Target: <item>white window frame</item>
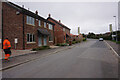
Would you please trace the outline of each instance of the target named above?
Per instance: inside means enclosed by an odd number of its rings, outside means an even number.
[[[53,30],[53,26],[50,24],[49,25],[49,29],[52,30]]]
[[[26,23],[31,25],[35,25],[35,19],[33,17],[29,16],[27,16],[26,21]]]
[[[41,20],[39,20],[38,23],[39,26],[41,26]]]
[[[47,27],[47,23],[45,21],[44,23],[44,28],[46,28]]]
[[[65,31],[65,28],[63,28],[63,31]]]
[[[29,41],[28,41],[28,39],[27,39],[27,43],[29,43],[29,42],[35,42],[35,35],[30,33],[27,33],[27,38],[28,38],[29,35]],[[32,35],[32,41],[30,41],[30,39],[31,38],[30,35]],[[33,36],[34,36],[34,39],[33,39]],[[34,41],[33,41],[34,40]]]

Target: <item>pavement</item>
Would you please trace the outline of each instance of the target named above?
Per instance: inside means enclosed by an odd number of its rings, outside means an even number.
[[[28,50],[12,50],[12,54],[10,60],[11,61],[7,61],[3,59],[4,60],[0,60],[2,62],[2,66],[1,70],[3,70],[17,66],[30,61],[37,59],[41,57],[56,53],[60,51],[62,51],[70,48],[75,46],[76,45],[78,45],[76,44],[75,45],[69,46],[62,47],[56,46],[51,46],[50,45],[51,49],[43,50],[37,51],[39,52]]]
[[[116,44],[115,42],[110,41],[106,41],[117,53],[120,57],[120,44]]]
[[[63,50],[61,49],[60,51],[53,53],[50,54],[45,56],[39,57],[38,58],[26,63],[4,70],[2,74],[3,78],[116,78],[116,80],[119,76],[118,75],[118,60],[114,54],[114,53],[107,45],[104,41],[93,40],[91,39],[86,42],[81,43],[76,45],[72,47],[67,48]],[[17,59],[19,58],[16,58],[16,59],[12,59],[13,61]],[[35,55],[39,56],[39,51],[38,54]],[[51,49],[48,51],[53,50],[55,49]],[[20,57],[23,59],[25,58]],[[33,57],[32,55],[31,57]]]
[[[36,53],[38,51],[32,51],[31,49],[23,50],[12,50],[14,49],[11,50],[12,54],[11,57],[16,57],[17,56],[29,54]],[[5,55],[3,50],[1,49],[0,48],[0,53],[3,53],[0,55],[0,59],[4,59]],[[54,49],[55,48],[59,48],[59,46],[50,46],[50,48]]]
[[[11,57],[13,57],[23,55],[32,53],[36,53],[38,51],[31,51],[30,49],[28,50],[11,50],[12,54]],[[4,59],[5,55],[4,51],[2,49],[2,59]]]

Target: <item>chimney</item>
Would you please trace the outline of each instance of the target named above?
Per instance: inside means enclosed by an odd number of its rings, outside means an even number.
[[[49,17],[51,17],[51,14],[48,14]]]
[[[37,9],[35,13],[38,15],[38,12]]]
[[[61,23],[61,20],[59,20],[59,23]]]
[[[22,8],[24,8],[24,5],[22,5]]]

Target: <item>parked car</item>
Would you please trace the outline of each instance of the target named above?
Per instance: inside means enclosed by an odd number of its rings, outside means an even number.
[[[99,41],[103,41],[103,38],[99,38]]]

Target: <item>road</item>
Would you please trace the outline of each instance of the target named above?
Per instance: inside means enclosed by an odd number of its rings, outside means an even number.
[[[23,64],[9,69],[4,71],[3,72],[3,78],[117,78],[118,76],[118,61],[116,57],[114,55],[113,50],[112,52],[106,44],[106,43],[102,41],[94,40],[91,39],[86,42],[81,43],[79,44],[75,47],[74,48],[59,52],[55,54],[47,55],[49,56],[43,57],[41,58],[28,63]]]

